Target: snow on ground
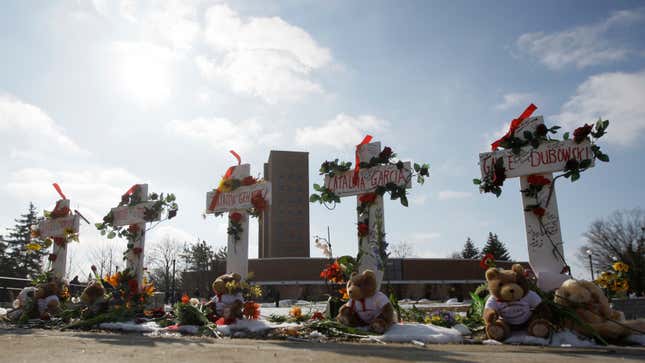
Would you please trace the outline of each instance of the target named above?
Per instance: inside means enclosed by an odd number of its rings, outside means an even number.
[[[462,335],[458,330],[450,328],[446,328],[433,325],[420,324],[416,323],[411,323],[409,324],[394,324],[383,336],[373,336],[377,339],[386,342],[396,342],[401,343],[406,342],[419,341],[425,343],[435,343],[439,344],[452,343],[458,343],[462,342]]]
[[[137,332],[146,333],[157,332],[165,329],[161,327],[155,322],[148,322],[140,324],[137,324],[133,321],[125,321],[127,322],[122,322],[100,323],[99,328],[107,330],[121,331],[128,332]]]
[[[0,317],[2,317],[6,316],[7,312],[7,310],[3,308],[0,308]]]
[[[633,334],[626,338],[626,341],[632,344],[636,344],[640,345],[645,346],[645,335],[641,334]]]
[[[506,344],[535,345],[548,346],[571,347],[589,347],[598,346],[593,340],[581,337],[574,333],[568,330],[555,332],[550,339],[540,338],[528,335],[526,332],[514,332],[511,337],[510,337],[503,342]]]
[[[300,324],[292,323],[273,323],[266,320],[253,320],[241,319],[230,325],[218,326],[217,329],[218,331],[225,335],[231,335],[238,331],[247,331],[252,333],[256,333],[272,329],[281,328],[297,327]]]

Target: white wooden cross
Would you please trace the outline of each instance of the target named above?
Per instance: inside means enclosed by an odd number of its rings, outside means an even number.
[[[370,168],[360,168],[358,181],[355,185],[353,181],[354,171],[352,170],[325,177],[324,186],[340,197],[357,196],[357,206],[361,205],[359,199],[360,195],[376,191],[377,187],[385,185],[390,182],[407,188],[411,188],[412,171],[410,162],[403,162],[403,168],[399,169],[394,165],[375,166]],[[380,247],[378,242],[384,240],[385,233],[383,197],[377,196],[374,202],[369,205],[367,213],[369,227],[367,236],[358,238],[360,255],[359,272],[369,269],[375,271],[377,278],[377,284],[379,288],[383,278],[385,266],[379,252]],[[368,162],[374,157],[378,157],[381,151],[380,141],[358,146],[358,153],[360,162]],[[357,222],[362,223],[366,217],[357,212]]]
[[[529,197],[522,193],[529,260],[531,266],[538,279],[538,285],[542,290],[550,291],[560,286],[563,281],[570,277],[563,272],[567,266],[564,260],[563,244],[555,192],[552,183],[542,189],[537,198],[543,202],[549,201],[548,205],[541,205],[545,210],[545,215],[541,218],[526,208],[536,204],[535,198]],[[518,156],[508,149],[490,152],[480,153],[480,167],[482,175],[482,180],[489,176],[496,161],[502,158],[507,178],[519,177],[521,190],[525,190],[529,187],[528,176],[533,175],[540,175],[552,181],[554,172],[563,171],[567,162],[572,158],[580,161],[588,159],[593,163],[594,157],[590,142],[586,140],[577,145],[573,140],[543,142],[536,150],[531,146],[524,146]],[[525,131],[534,132],[537,126],[544,124],[542,116],[535,116],[524,120],[515,132],[515,136],[523,140]]]
[[[136,229],[135,238],[128,240],[129,248],[126,257],[126,267],[131,269],[135,273],[139,289],[143,287],[143,273],[144,263],[146,223],[159,220],[161,216],[156,216],[155,220],[146,220],[146,209],[151,207],[156,203],[148,200],[148,184],[137,184],[133,193],[135,198],[141,201],[137,204],[132,206],[121,206],[110,209],[113,216],[113,225],[116,227],[130,225],[135,225]]]
[[[69,214],[59,217],[53,217],[47,218],[40,222],[38,227],[38,231],[42,239],[49,238],[66,238],[69,233],[79,233],[80,215]],[[64,278],[66,274],[67,246],[66,239],[62,244],[52,243],[53,255],[57,256],[52,263],[52,270],[55,275],[60,278]],[[56,206],[52,214],[56,216],[56,212],[65,209],[70,210],[70,200],[66,199],[61,199],[56,204]]]
[[[253,207],[252,198],[257,195],[261,195],[265,199],[267,203],[270,203],[271,193],[271,183],[266,181],[247,186],[241,186],[230,192],[224,192],[218,193],[214,191],[207,192],[206,199],[206,213],[210,214],[226,212],[230,213],[238,213],[242,216],[240,222],[242,230],[239,236],[240,240],[236,240],[234,235],[228,234],[226,273],[239,273],[245,280],[248,274],[248,243],[249,215],[247,210]],[[230,177],[232,179],[237,179],[241,180],[250,175],[250,164],[242,164],[234,167]],[[213,207],[213,200],[217,194],[217,202]],[[232,222],[227,218],[229,225]]]

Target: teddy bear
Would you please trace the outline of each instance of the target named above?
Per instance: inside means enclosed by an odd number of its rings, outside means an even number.
[[[612,341],[616,341],[639,331],[641,332],[645,331],[645,320],[638,320],[626,321],[623,313],[612,309],[608,299],[603,292],[600,287],[592,282],[582,280],[568,279],[555,291],[554,302],[559,305],[573,309],[581,320],[588,325],[591,329],[585,327],[577,323],[571,319],[568,319],[563,322],[564,327],[575,331],[586,336],[592,337],[594,332],[604,339]]]
[[[551,322],[541,317],[546,315],[545,308],[539,295],[535,292],[529,289],[528,281],[525,276],[524,268],[519,264],[514,264],[510,270],[506,270],[493,267],[486,270],[486,278],[490,295],[485,304],[483,317],[486,328],[486,332],[489,338],[500,342],[510,336],[512,330],[526,329],[529,335],[543,338],[548,336],[551,331]]]
[[[37,288],[34,297],[37,304],[40,319],[46,320],[59,313],[60,311],[60,298],[64,295],[68,294],[69,288],[65,280],[55,276],[50,276],[46,281],[41,283],[36,286]]]
[[[243,317],[244,298],[242,292],[241,275],[237,273],[232,273],[219,276],[212,284],[212,289],[215,295],[207,305],[214,313],[215,318],[220,318],[220,323],[226,324],[230,324]]]
[[[22,289],[15,300],[13,302],[13,310],[7,314],[9,319],[14,320],[18,320],[25,312],[29,315],[36,316],[35,311],[37,307],[35,297],[37,287],[33,286],[29,286]]]
[[[359,274],[353,272],[347,283],[347,292],[350,298],[347,303],[340,308],[336,319],[341,323],[348,326],[369,326],[370,330],[378,334],[383,334],[396,320],[394,309],[386,295],[380,291],[377,291],[377,280],[374,272],[368,269]]]
[[[106,290],[100,280],[92,280],[83,291],[80,297],[81,302],[87,306],[82,310],[82,315],[87,318],[98,314],[107,310],[108,308],[108,302],[105,297]]]

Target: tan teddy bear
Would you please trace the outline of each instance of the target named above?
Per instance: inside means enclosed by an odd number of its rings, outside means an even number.
[[[562,284],[555,292],[554,302],[560,305],[574,309],[580,319],[588,325],[592,330],[578,324],[574,321],[568,320],[564,322],[564,326],[586,336],[593,337],[593,331],[600,336],[605,339],[615,341],[640,331],[645,331],[645,320],[626,321],[622,312],[611,309],[608,299],[597,285],[589,281],[569,279]]]
[[[244,298],[242,292],[241,275],[237,273],[232,273],[219,276],[212,284],[212,289],[215,295],[207,306],[214,312],[216,317],[223,318],[225,324],[233,323],[237,319],[241,319],[243,316]]]
[[[387,296],[376,288],[377,284],[375,273],[370,270],[366,270],[360,274],[353,273],[347,283],[347,292],[350,298],[349,301],[340,308],[337,318],[338,321],[348,326],[369,326],[370,330],[381,335],[393,324],[396,319],[394,310]]]
[[[542,309],[540,296],[530,289],[524,273],[524,268],[519,264],[514,264],[510,271],[496,268],[489,268],[486,272],[486,278],[490,295],[486,302],[483,316],[486,326],[486,332],[489,338],[500,341],[504,340],[510,335],[512,330],[526,329],[530,335],[538,337],[545,337],[549,335],[551,330],[551,324],[545,319],[540,318],[538,311]]]
[[[80,297],[81,302],[86,305],[82,312],[84,317],[90,317],[98,314],[107,310],[108,306],[108,303],[105,297],[106,290],[100,280],[92,280],[83,291]]]

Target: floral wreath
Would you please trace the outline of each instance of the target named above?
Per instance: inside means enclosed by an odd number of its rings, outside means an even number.
[[[140,195],[136,192],[139,188],[139,184],[135,184],[123,195],[120,202],[117,207],[126,206],[132,207],[145,202],[155,202],[150,207],[146,207],[143,218],[145,222],[150,222],[157,221],[157,223],[144,231],[142,231],[138,224],[132,224],[128,226],[114,226],[114,216],[112,211],[103,217],[103,222],[94,224],[100,232],[102,236],[112,239],[118,236],[120,238],[126,238],[128,241],[127,247],[124,253],[124,260],[127,259],[127,255],[131,249],[135,255],[139,255],[144,251],[139,247],[134,248],[134,242],[146,231],[153,229],[160,223],[166,220],[170,220],[176,216],[178,211],[178,206],[175,195],[171,193],[166,194],[148,193],[148,201],[143,201]],[[161,218],[163,214],[166,218]]]
[[[550,180],[540,175],[531,175],[527,177],[528,187],[520,192],[527,197],[534,198],[535,202],[525,208],[525,212],[532,212],[537,218],[544,232],[554,248],[554,252],[565,265],[561,273],[570,273],[570,268],[550,237],[548,230],[544,225],[542,220],[545,215],[553,194],[555,181],[560,178],[564,177],[574,182],[580,179],[581,173],[587,170],[592,164],[595,159],[605,162],[609,162],[609,156],[602,152],[596,141],[605,135],[609,124],[608,120],[599,119],[594,125],[585,124],[574,130],[572,139],[575,144],[579,144],[585,141],[590,141],[593,154],[593,159],[577,160],[573,158],[567,161],[563,172]],[[537,107],[532,104],[517,118],[512,121],[509,131],[501,138],[492,144],[492,150],[496,151],[500,147],[504,149],[510,149],[513,154],[519,155],[523,147],[530,145],[533,149],[537,149],[542,144],[560,141],[549,136],[549,134],[556,134],[561,127],[555,126],[548,128],[543,124],[538,125],[533,132],[529,131],[523,131],[523,139],[516,136],[515,132],[522,122],[530,117],[533,112]],[[491,172],[482,179],[473,178],[473,184],[477,185],[481,193],[491,193],[499,197],[502,192],[502,187],[506,178],[506,172],[502,157],[495,160]],[[539,194],[547,185],[550,189],[545,200],[540,200]],[[562,141],[570,140],[571,136],[569,132],[565,132],[562,137]]]
[[[40,231],[38,225],[34,225],[31,230],[30,237],[30,241],[26,246],[27,252],[37,252],[44,248],[49,248],[54,244],[59,247],[63,248],[71,241],[79,242],[79,235],[70,228],[64,230],[64,236],[60,237],[42,236]],[[61,201],[67,199],[60,187],[57,183],[53,183],[54,187],[63,200],[57,202],[53,210],[51,211],[44,210],[44,216],[45,220],[48,220],[65,217],[72,215],[70,208],[65,206],[61,206]],[[55,253],[51,252],[48,256],[48,263],[51,264],[56,261],[57,257]]]
[[[232,174],[236,166],[229,167],[220,181],[217,188],[213,190],[215,194],[211,203],[208,209],[213,210],[216,206],[219,194],[231,192],[241,187],[256,185],[266,181],[261,178],[256,178],[252,176],[247,176],[241,179],[233,178]],[[233,236],[236,242],[241,239],[240,235],[244,231],[241,222],[243,215],[239,212],[231,212],[228,217],[228,223],[227,234]],[[251,197],[251,201],[252,207],[245,210],[251,217],[259,217],[268,204],[265,198],[259,192]],[[237,166],[241,165],[241,157],[233,150],[228,151],[236,158],[238,162]],[[226,212],[217,212],[213,214],[217,217],[221,216]]]

